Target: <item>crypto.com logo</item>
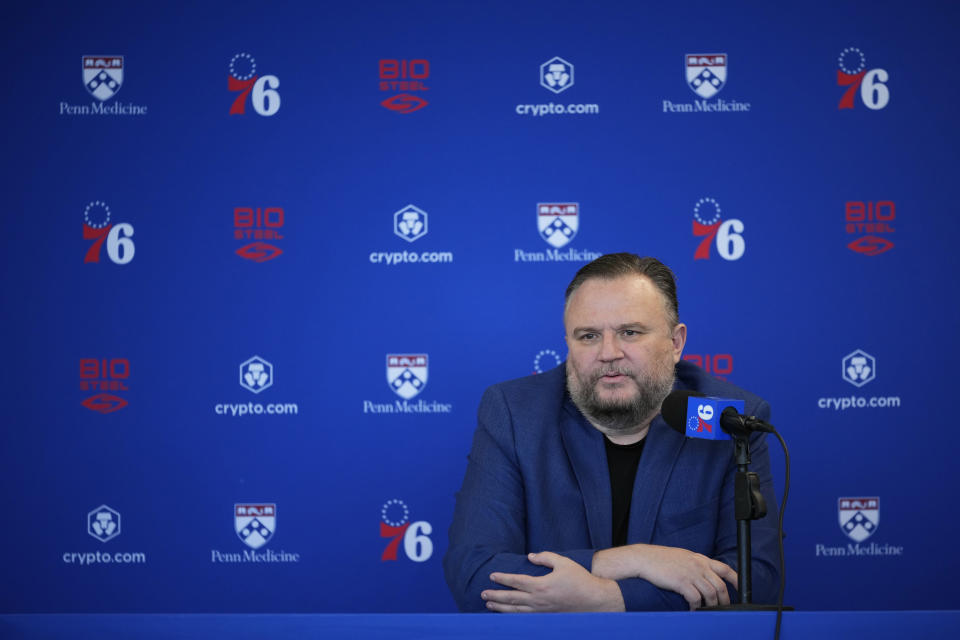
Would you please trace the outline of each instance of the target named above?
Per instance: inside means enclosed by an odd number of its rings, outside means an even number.
[[[540,65],[540,84],[545,88],[557,94],[558,94],[573,86],[574,82],[574,65],[559,57],[555,57]]]
[[[838,105],[838,110],[853,109],[855,105],[855,98],[858,88],[861,100],[866,107],[872,110],[879,110],[884,108],[888,105],[890,97],[890,91],[885,83],[889,80],[889,75],[886,70],[879,68],[866,70],[866,57],[860,49],[855,47],[847,47],[838,55],[837,85],[849,87],[844,93]]]
[[[273,370],[273,365],[264,359],[258,356],[254,356],[240,365],[240,385],[244,388],[254,393],[259,393],[273,384],[274,377]]]
[[[408,242],[412,242],[424,236],[428,233],[428,214],[421,209],[411,204],[394,213],[394,233]]]
[[[279,78],[274,75],[256,76],[256,62],[252,55],[243,52],[234,55],[229,61],[228,91],[233,92],[239,92],[229,111],[230,115],[244,115],[248,96],[255,112],[262,116],[273,116],[278,112],[281,102],[280,95],[276,90],[279,86]]]
[[[873,380],[876,376],[876,358],[859,349],[844,357],[842,364],[842,375],[843,379],[857,387],[861,387]]]
[[[120,535],[121,531],[121,518],[120,513],[104,504],[89,512],[87,518],[87,533],[101,542],[106,542]]]

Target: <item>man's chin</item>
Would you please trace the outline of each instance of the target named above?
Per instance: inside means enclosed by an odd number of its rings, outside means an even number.
[[[615,382],[600,380],[594,385],[594,394],[596,398],[603,402],[610,402],[627,404],[633,401],[637,396],[639,392],[635,384],[630,378],[625,378]]]

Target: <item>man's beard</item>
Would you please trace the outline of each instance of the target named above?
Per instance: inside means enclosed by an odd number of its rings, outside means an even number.
[[[675,378],[674,366],[667,359],[653,364],[653,369],[650,373],[639,374],[624,366],[609,366],[601,368],[590,374],[583,374],[567,361],[567,386],[572,399],[577,408],[593,423],[602,428],[614,432],[629,432],[652,419],[660,410],[663,402],[674,386]],[[597,383],[605,375],[610,373],[619,373],[633,380],[638,388],[632,398],[621,398],[604,399],[597,393]]]

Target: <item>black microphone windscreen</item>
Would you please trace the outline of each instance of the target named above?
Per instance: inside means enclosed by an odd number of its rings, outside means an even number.
[[[666,423],[673,429],[682,434],[686,434],[687,401],[689,397],[705,397],[704,394],[689,390],[672,390],[665,399],[662,405],[661,413]]]

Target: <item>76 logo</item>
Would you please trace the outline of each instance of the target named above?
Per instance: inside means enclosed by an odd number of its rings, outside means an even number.
[[[239,92],[230,109],[229,115],[244,114],[248,97],[254,110],[261,116],[271,116],[277,113],[281,105],[280,95],[276,90],[279,86],[279,78],[274,75],[257,76],[255,59],[248,53],[238,53],[231,58],[229,65],[228,89],[232,92]]]
[[[711,246],[715,244],[718,255],[725,260],[732,261],[740,259],[745,254],[745,240],[742,235],[745,228],[744,223],[738,219],[721,220],[721,208],[716,200],[710,197],[699,199],[694,209],[693,232],[694,236],[703,238],[695,252],[695,260],[710,258]],[[705,218],[708,209],[713,209],[713,216]]]
[[[402,500],[391,499],[384,504],[381,511],[380,538],[392,538],[380,557],[382,561],[397,560],[398,549],[402,540],[405,553],[410,560],[416,562],[424,562],[432,556],[433,550],[433,542],[428,536],[432,531],[432,526],[426,521],[409,522],[409,509]]]
[[[885,83],[889,80],[889,73],[884,69],[878,68],[867,70],[865,56],[859,48],[849,47],[843,50],[838,58],[837,85],[849,87],[844,93],[838,105],[838,109],[854,109],[855,97],[858,89],[863,104],[871,110],[878,110],[886,107],[890,98],[890,92]]]
[[[85,263],[96,263],[100,261],[100,257],[104,243],[110,260],[116,264],[123,265],[127,264],[133,259],[135,252],[135,245],[131,238],[134,234],[134,227],[128,223],[111,224],[111,210],[103,201],[92,201],[84,209],[83,239],[94,241],[87,251],[84,259]]]

